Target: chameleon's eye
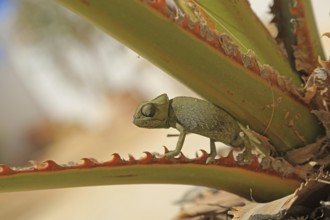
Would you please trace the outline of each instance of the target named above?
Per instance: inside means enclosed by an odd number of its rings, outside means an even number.
[[[149,103],[147,104],[146,104],[142,107],[141,112],[144,116],[149,117],[153,117],[155,113],[156,109],[154,105],[150,103]]]

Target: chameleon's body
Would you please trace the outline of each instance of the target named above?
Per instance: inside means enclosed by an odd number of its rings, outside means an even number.
[[[232,116],[220,108],[206,101],[189,97],[179,97],[169,100],[167,95],[163,94],[152,100],[151,101],[142,103],[137,109],[135,113],[133,123],[139,127],[150,128],[167,128],[172,127],[177,129],[180,133],[179,139],[175,150],[168,153],[165,156],[169,157],[174,156],[179,154],[182,148],[186,133],[195,133],[210,138],[211,148],[210,159],[214,159],[216,154],[214,142],[218,141],[232,146],[239,147],[242,145],[243,141],[239,134],[241,131],[237,122]]]
[[[182,125],[188,133],[195,133],[204,136],[208,137],[213,140],[222,142],[226,144],[233,144],[232,142],[237,138],[239,127],[236,121],[227,113],[216,106],[210,103],[203,100],[198,99],[189,97],[178,97],[170,100],[169,116],[169,125],[175,128],[175,124],[178,123]]]

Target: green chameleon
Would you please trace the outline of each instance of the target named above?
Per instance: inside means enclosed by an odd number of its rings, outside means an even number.
[[[210,153],[208,157],[207,162],[213,161],[216,155],[216,151],[215,142],[219,141],[225,144],[236,147],[243,147],[244,140],[240,135],[241,130],[236,120],[230,115],[222,109],[209,102],[195,98],[189,97],[177,97],[170,100],[166,94],[162,94],[154,99],[143,103],[139,105],[134,115],[133,123],[139,127],[148,128],[168,128],[172,127],[177,129],[180,133],[178,141],[175,150],[169,152],[165,154],[165,157],[173,157],[178,155],[181,151],[187,133],[195,133],[210,138]]]

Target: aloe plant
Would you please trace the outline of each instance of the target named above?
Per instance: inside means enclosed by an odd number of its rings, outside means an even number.
[[[83,159],[83,163],[70,166],[61,166],[52,161],[37,163],[30,167],[14,170],[3,164],[0,174],[0,192],[112,184],[167,183],[198,185],[229,191],[250,200],[252,191],[253,199],[259,202],[271,202],[277,199],[282,202],[291,204],[275,213],[260,213],[247,205],[240,210],[231,214],[236,218],[248,218],[252,215],[264,215],[268,218],[277,215],[281,217],[287,216],[306,215],[301,212],[294,213],[294,206],[305,205],[306,195],[312,188],[317,195],[308,215],[314,214],[313,210],[317,208],[324,214],[327,208],[318,202],[328,199],[329,187],[329,178],[326,173],[330,162],[327,141],[329,116],[328,111],[327,74],[329,74],[329,62],[325,60],[316,29],[309,1],[275,1],[272,10],[279,33],[277,39],[273,39],[252,11],[247,1],[228,1],[176,0],[170,4],[164,0],[132,0],[128,1],[116,0],[56,0],[93,23],[185,84],[210,102],[224,109],[236,118],[251,145],[261,154],[254,155],[247,149],[236,158],[230,153],[227,157],[216,159],[212,164],[206,164],[206,152],[196,158],[187,158],[182,154],[177,158],[168,158],[158,157],[148,153],[141,159],[136,159],[132,156],[127,160],[122,160],[118,154],[114,154],[112,159],[102,163],[92,159]],[[307,181],[305,185],[295,192],[303,181]],[[248,156],[249,161],[239,159]]]

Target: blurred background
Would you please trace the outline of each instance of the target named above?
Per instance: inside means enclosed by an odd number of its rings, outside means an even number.
[[[197,96],[193,92],[157,68],[141,57],[66,9],[49,0],[0,0],[0,163],[12,166],[21,166],[28,165],[30,160],[39,160],[52,159],[59,163],[76,162],[83,157],[92,157],[102,161],[110,159],[112,153],[116,152],[125,158],[129,153],[137,157],[143,156],[142,151],[162,152],[164,144],[172,149],[176,142],[176,138],[167,138],[166,134],[176,134],[175,130],[152,130],[137,128],[131,122],[136,106],[142,101],[151,99],[163,93],[167,93],[171,99],[176,96]],[[113,186],[91,187],[0,194],[0,219],[38,220],[67,219],[147,219],[171,219],[181,208],[173,204],[192,186],[152,185],[135,185],[131,186]],[[313,0],[320,34],[330,30],[330,2],[326,0]],[[208,149],[208,139],[191,134],[187,139],[182,152],[191,157],[201,148]],[[253,8],[267,25],[272,17],[267,13],[271,1],[261,1],[255,0],[251,2]],[[324,38],[322,41],[328,55],[330,50],[330,40]]]

